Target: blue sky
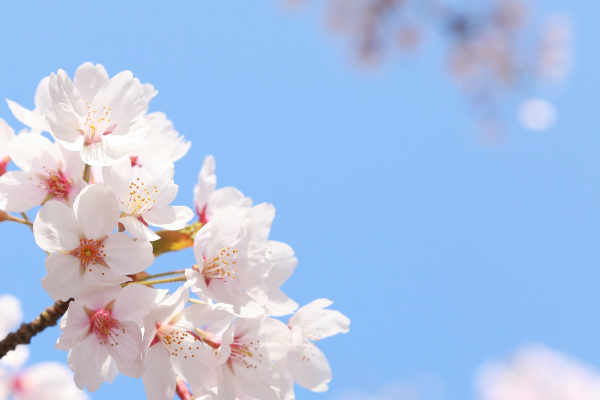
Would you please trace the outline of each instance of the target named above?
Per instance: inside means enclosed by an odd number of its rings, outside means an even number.
[[[414,57],[391,60],[370,73],[352,67],[350,53],[342,40],[326,34],[321,13],[313,9],[288,14],[274,0],[262,2],[217,2],[176,5],[159,2],[62,2],[58,5],[11,2],[2,6],[3,61],[0,65],[0,95],[32,107],[34,90],[40,78],[62,67],[71,74],[82,61],[103,63],[111,75],[127,68],[159,90],[151,109],[163,111],[193,144],[189,154],[177,164],[176,181],[180,186],[179,203],[191,204],[193,185],[205,154],[215,154],[220,185],[235,185],[258,202],[274,202],[278,212],[271,237],[292,244],[301,263],[284,290],[302,304],[319,297],[329,297],[353,320],[352,333],[321,342],[335,373],[330,392],[319,396],[299,389],[298,399],[338,400],[347,390],[374,392],[399,382],[424,386],[441,385],[444,399],[474,399],[473,380],[479,366],[490,358],[506,358],[519,344],[542,343],[600,367],[598,303],[598,228],[600,224],[600,141],[596,127],[600,61],[596,49],[598,5],[591,2],[544,1],[543,10],[566,12],[572,19],[576,36],[574,69],[568,81],[558,89],[530,94],[551,94],[560,113],[555,128],[542,134],[522,130],[511,116],[505,145],[483,146],[474,128],[471,108],[443,70],[444,53],[435,37]],[[0,292],[19,296],[29,321],[51,302],[38,282],[44,274],[43,257],[25,226],[0,225],[0,242],[3,250]],[[94,400],[143,395],[142,382],[122,377],[93,394]],[[59,331],[53,328],[33,340],[31,361],[65,360],[65,354],[52,347]],[[156,271],[192,264],[194,255],[189,251],[162,257],[152,268]],[[7,107],[1,106],[0,116],[18,128]]]

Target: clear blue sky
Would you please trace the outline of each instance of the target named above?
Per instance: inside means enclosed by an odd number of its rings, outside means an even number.
[[[273,1],[187,2],[185,6],[149,1],[61,2],[50,7],[46,2],[8,2],[2,5],[0,95],[32,107],[35,86],[43,76],[62,67],[71,73],[85,60],[103,63],[111,75],[127,68],[160,91],[151,109],[165,111],[178,130],[194,142],[188,155],[177,164],[176,180],[180,187],[179,202],[191,204],[193,186],[204,155],[215,154],[219,184],[237,186],[257,201],[272,201],[279,210],[271,237],[292,244],[301,263],[285,290],[302,304],[318,297],[330,297],[353,321],[351,334],[321,342],[335,374],[329,394],[315,395],[299,389],[298,399],[337,400],[346,390],[374,391],[387,384],[433,380],[442,385],[446,400],[473,399],[473,379],[480,364],[490,358],[506,357],[520,344],[540,342],[600,367],[599,266],[600,188],[600,138],[597,127],[600,59],[597,49],[599,3],[588,1],[543,1],[544,10],[566,11],[573,19],[576,58],[572,76],[559,91],[553,91],[559,111],[558,124],[544,134],[526,132],[513,122],[503,147],[483,146],[473,128],[468,104],[443,71],[443,54],[435,40],[416,57],[388,63],[372,74],[352,68],[347,47],[324,31],[321,14],[313,10],[288,15]],[[40,287],[44,258],[25,226],[0,225],[2,255],[0,291],[20,297],[29,320],[51,301]],[[93,394],[94,400],[143,396],[142,382],[122,377]],[[66,355],[52,347],[59,331],[53,328],[34,340],[31,362],[52,359],[64,361]],[[192,262],[192,252],[162,257],[153,270],[186,266]],[[0,105],[0,117],[17,126],[6,105]]]

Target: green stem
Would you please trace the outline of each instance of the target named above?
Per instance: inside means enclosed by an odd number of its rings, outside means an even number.
[[[140,284],[148,286],[177,282],[182,282],[186,281],[186,277],[177,277],[173,278],[154,280],[150,280],[134,281],[126,282],[121,284],[122,287],[128,286],[130,284]]]

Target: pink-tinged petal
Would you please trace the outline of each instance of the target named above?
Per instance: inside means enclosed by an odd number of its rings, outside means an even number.
[[[109,77],[105,69],[102,65],[98,64],[95,65],[89,62],[86,62],[78,67],[74,76],[74,83],[84,101],[91,103],[95,96],[102,87],[108,83]]]
[[[110,268],[103,265],[95,264],[87,266],[83,274],[83,280],[79,288],[79,293],[72,296],[78,296],[82,294],[86,294],[98,290],[105,290],[111,287],[115,287],[129,279],[125,275],[115,272]]]
[[[41,281],[42,285],[52,299],[57,300],[65,300],[79,293],[81,289],[82,275],[79,260],[73,256],[61,253],[52,253],[47,257],[46,262],[47,275]]]
[[[156,199],[156,206],[161,208],[168,205],[174,201],[177,195],[178,191],[178,185],[172,182],[173,176],[173,170],[172,166],[170,166],[163,170],[159,177],[156,181],[156,185],[159,189],[158,197]]]
[[[75,382],[80,389],[86,388],[90,391],[95,391],[100,387],[103,381],[111,382],[118,371],[109,355],[106,347],[100,344],[96,335],[88,335],[83,341],[71,349],[68,358],[68,364],[75,373],[74,378]]]
[[[143,318],[154,308],[167,293],[167,290],[150,288],[144,285],[136,284],[131,284],[122,289],[113,307],[113,316],[117,319],[123,321],[133,321],[140,324],[143,322]]]
[[[119,321],[119,326],[115,329],[110,345],[107,344],[109,353],[115,361],[120,372],[131,377],[139,377],[142,372],[142,336],[140,327],[135,322],[129,321]]]
[[[200,210],[208,204],[209,196],[215,191],[217,180],[217,178],[215,173],[216,165],[215,159],[211,154],[205,158],[201,169],[198,175],[198,182],[194,189],[194,200],[195,206]]]
[[[120,135],[128,133],[131,125],[135,119],[141,116],[146,112],[150,98],[138,79],[134,78],[130,71],[124,71],[111,78],[109,82],[99,90],[94,99],[93,104],[101,107],[112,107],[111,119],[116,125],[113,134]]]
[[[264,308],[269,315],[278,317],[288,315],[294,312],[298,308],[298,304],[290,298],[279,288],[269,288],[269,290],[265,291],[258,289],[252,289],[248,295]],[[246,313],[245,316],[249,316]]]
[[[169,230],[175,230],[183,228],[194,216],[194,212],[189,207],[183,206],[166,206],[164,207],[151,209],[148,213],[144,214],[144,219],[151,225],[160,227]]]
[[[251,198],[245,196],[242,192],[235,188],[231,187],[225,187],[217,190],[213,192],[210,196],[208,201],[209,207],[212,211],[223,208],[233,206],[235,207],[248,208],[253,204]]]
[[[0,295],[0,314],[2,317],[0,320],[0,338],[4,338],[7,334],[15,328],[22,322],[23,316],[19,300],[15,297],[11,295]]]
[[[18,345],[15,349],[8,352],[0,361],[0,366],[2,367],[9,368],[15,370],[21,368],[25,363],[29,357],[29,353],[28,346],[24,345]]]
[[[328,390],[328,384],[331,380],[331,369],[325,355],[312,343],[306,342],[292,350],[288,357],[288,366],[296,382],[300,385],[315,392],[323,392]]]
[[[135,238],[144,241],[155,241],[161,238],[151,229],[138,219],[134,217],[128,216],[128,217],[119,218],[119,222],[123,224],[128,232]]]
[[[84,233],[88,239],[100,239],[112,233],[116,227],[120,212],[117,198],[109,187],[104,185],[96,184],[85,187],[76,198],[73,206],[76,218]]]
[[[169,322],[174,316],[182,312],[188,301],[189,297],[189,291],[187,285],[182,285],[174,292],[172,294],[161,299],[160,304],[156,305],[148,315],[144,319],[144,348],[148,348],[155,338],[156,328],[157,324],[161,324]]]
[[[297,327],[301,329],[306,338],[313,341],[322,339],[340,333],[348,333],[351,321],[347,317],[338,311],[325,309],[333,303],[327,299],[318,299],[300,308],[295,315],[291,317],[288,323],[289,327]]]
[[[41,114],[38,110],[29,110],[23,107],[19,104],[13,101],[7,99],[8,106],[13,115],[17,120],[30,128],[34,130],[41,131],[49,131],[50,129],[46,120]]]
[[[252,230],[252,234],[251,239],[257,241],[261,242],[267,240],[270,232],[272,222],[275,216],[275,209],[273,205],[269,203],[262,203],[255,206],[250,209],[250,216],[254,222],[254,229]]]
[[[20,134],[12,140],[9,146],[9,155],[14,163],[20,168],[26,171],[34,169],[38,172],[45,172],[44,169],[53,170],[57,169],[59,166],[60,153],[58,147],[45,137],[37,134]]]
[[[31,173],[22,171],[10,171],[0,177],[0,195],[6,202],[4,209],[9,212],[24,212],[32,208],[41,204],[44,200],[46,196],[46,191]]]
[[[71,302],[67,311],[62,318],[60,323],[60,327],[62,331],[62,335],[58,339],[56,345],[57,348],[63,350],[68,350],[84,339],[90,332],[90,320],[81,303],[77,301],[75,302]]]
[[[39,247],[48,252],[69,251],[78,247],[81,233],[74,216],[72,209],[60,202],[56,201],[48,201],[40,210],[37,215],[33,225],[33,232],[36,243]]]
[[[166,348],[160,345],[155,345],[150,348],[145,359],[145,368],[142,376],[147,398],[149,400],[172,400],[175,394],[176,374],[170,361],[170,355]]]
[[[105,260],[112,270],[122,275],[131,274],[143,271],[153,263],[154,259],[152,250],[152,246],[148,241],[142,240],[134,240],[126,234],[122,232],[118,232],[108,236],[104,243],[104,251],[106,254]]]
[[[278,320],[273,318],[266,318],[261,324],[259,328],[259,335],[263,340],[263,346],[268,352],[270,360],[274,362],[284,359],[287,355],[292,343],[292,339],[290,330],[285,324]]]

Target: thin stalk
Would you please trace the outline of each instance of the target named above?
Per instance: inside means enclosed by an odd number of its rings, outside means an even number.
[[[182,282],[186,281],[186,277],[175,277],[177,278],[173,278],[154,280],[133,281],[122,283],[121,286],[123,287],[127,286],[131,284],[140,284],[148,286],[177,282]]]
[[[29,226],[32,231],[33,231],[33,227],[31,222],[28,216],[25,212],[22,212],[20,213],[23,218],[24,221],[29,222],[30,225]]]

